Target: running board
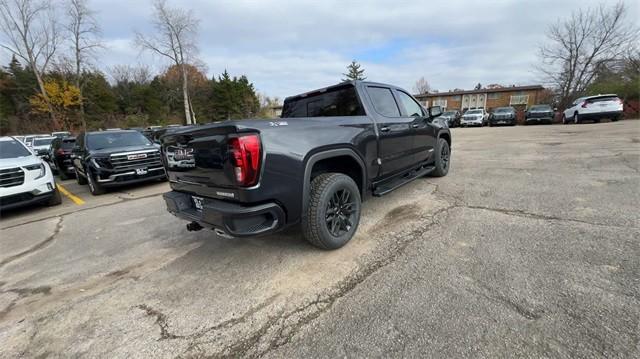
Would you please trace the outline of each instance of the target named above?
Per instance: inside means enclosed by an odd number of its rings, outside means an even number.
[[[435,169],[435,166],[426,166],[419,169],[410,172],[398,178],[392,180],[388,182],[375,187],[373,194],[375,196],[382,196],[410,182],[419,177],[424,176],[431,172]]]

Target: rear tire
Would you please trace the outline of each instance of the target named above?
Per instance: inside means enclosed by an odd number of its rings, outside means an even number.
[[[336,249],[341,247],[351,240],[357,229],[359,223],[361,207],[361,199],[359,189],[351,177],[340,173],[323,173],[312,180],[309,197],[309,201],[306,212],[302,218],[302,226],[304,237],[313,245],[322,249]]]
[[[434,160],[435,169],[428,175],[435,177],[442,177],[447,175],[450,167],[450,148],[448,142],[442,138],[438,138],[437,145],[435,151],[435,162]]]
[[[51,206],[60,205],[62,202],[61,194],[57,188],[55,188],[54,193],[48,200],[46,204],[47,206]]]

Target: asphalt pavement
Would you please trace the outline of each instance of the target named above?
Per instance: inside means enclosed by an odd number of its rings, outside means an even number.
[[[29,208],[2,214],[0,221],[0,357],[107,357],[112,358],[247,357],[640,357],[640,120],[627,120],[614,123],[453,129],[452,169],[447,177],[419,179],[383,197],[365,201],[359,232],[347,246],[337,251],[321,251],[307,244],[296,229],[264,238],[230,239],[218,237],[211,231],[187,232],[184,223],[167,213],[160,194],[168,190],[166,182],[131,186],[95,198],[72,180],[60,182],[67,193],[61,206]]]

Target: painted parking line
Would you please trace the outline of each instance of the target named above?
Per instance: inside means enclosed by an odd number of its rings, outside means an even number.
[[[76,196],[70,192],[64,187],[60,184],[56,184],[57,187],[60,192],[67,197],[77,205],[81,205],[85,203],[82,199]]]

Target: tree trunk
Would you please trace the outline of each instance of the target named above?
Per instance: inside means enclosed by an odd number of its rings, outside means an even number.
[[[59,124],[57,120],[52,106],[48,95],[44,86],[44,83],[40,74],[36,66],[32,61],[31,66],[35,76],[42,96],[47,104],[49,111],[49,115],[55,129],[59,129]]]
[[[86,131],[86,123],[85,116],[84,101],[81,84],[81,55],[78,49],[78,41],[76,38],[76,74],[75,83],[80,93],[80,116],[81,124],[83,132]]]
[[[191,112],[188,91],[188,82],[186,69],[183,63],[181,65],[183,81],[182,87],[183,91],[183,97],[185,116],[186,125],[188,125],[192,124],[191,117]]]

